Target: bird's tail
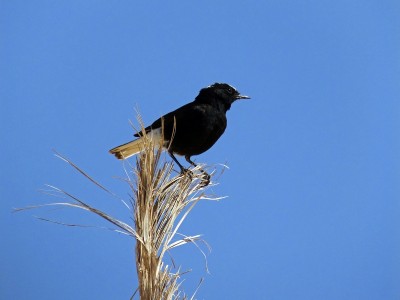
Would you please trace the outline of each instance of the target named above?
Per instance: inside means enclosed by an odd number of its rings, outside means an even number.
[[[142,143],[141,138],[135,140],[122,145],[116,147],[108,151],[110,152],[110,153],[115,155],[118,159],[126,159],[138,153],[142,150]]]

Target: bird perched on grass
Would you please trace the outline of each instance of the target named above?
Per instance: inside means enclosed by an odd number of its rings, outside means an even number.
[[[163,116],[155,121],[149,126],[145,128],[146,134],[156,142],[163,139],[163,146],[172,158],[178,165],[184,174],[187,170],[179,162],[173,154],[183,155],[187,162],[193,166],[197,165],[191,160],[191,156],[200,154],[211,148],[224,132],[227,126],[227,122],[226,113],[235,101],[241,99],[249,99],[250,97],[241,94],[233,87],[225,83],[215,83],[205,88],[201,89],[195,100]],[[141,132],[134,134],[137,139],[114,148],[108,151],[119,159],[125,159],[142,151],[141,140]],[[162,131],[162,124],[164,127]]]

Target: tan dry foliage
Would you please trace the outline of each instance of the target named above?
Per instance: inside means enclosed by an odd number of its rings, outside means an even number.
[[[203,197],[201,166],[191,169],[191,173],[181,174],[175,177],[171,177],[173,164],[165,163],[159,168],[161,150],[154,151],[154,144],[144,136],[143,141],[144,149],[139,158],[136,169],[137,187],[135,195],[135,226],[137,234],[141,237],[141,241],[136,244],[136,262],[139,281],[139,292],[142,299],[178,299],[180,294],[178,280],[180,276],[179,271],[172,274],[169,266],[162,263],[165,253],[175,247],[199,240],[200,236],[193,236],[175,240],[177,232],[182,223],[196,203]]]
[[[186,236],[178,233],[179,228],[195,205],[200,200],[218,200],[222,198],[204,196],[204,192],[202,167],[198,166],[190,169],[189,173],[173,176],[173,162],[160,162],[162,150],[147,137],[142,126],[143,138],[143,151],[138,155],[136,166],[134,170],[135,180],[128,179],[126,180],[133,192],[132,202],[134,217],[134,227],[90,205],[64,190],[48,185],[51,190],[48,194],[70,200],[70,202],[58,202],[15,209],[17,211],[50,206],[60,206],[78,208],[91,212],[105,219],[116,227],[108,229],[134,237],[136,241],[136,265],[139,285],[137,290],[141,300],[156,300],[187,299],[185,293],[180,290],[181,280],[180,269],[173,273],[174,268],[164,263],[164,256],[170,249],[189,243],[194,243],[205,257],[204,253],[195,242],[201,241],[208,245],[200,239],[200,235]],[[116,196],[68,159],[55,152],[57,156],[68,163],[93,183],[116,198]],[[68,226],[93,227],[83,225],[69,224],[42,218],[38,219]],[[126,202],[120,199],[127,207]],[[139,116],[139,122],[142,124]],[[135,293],[131,299],[135,297]]]

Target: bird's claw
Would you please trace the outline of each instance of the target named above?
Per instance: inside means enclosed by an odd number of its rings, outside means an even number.
[[[205,187],[209,185],[210,184],[211,176],[209,174],[202,170],[202,174],[201,179],[202,179],[200,185],[201,187]]]
[[[194,175],[193,176],[193,172],[192,171],[188,169],[182,168],[181,173],[182,175],[187,176],[188,176],[190,180],[192,180]]]
[[[209,185],[211,181],[211,177],[208,173],[203,170],[201,170],[201,175],[199,176],[201,180],[200,185],[201,188]],[[188,169],[182,168],[181,170],[181,174],[184,176],[186,176],[191,180],[195,177],[193,172],[192,171]]]
[[[200,187],[205,187],[210,184],[210,175],[207,174],[207,176],[203,176],[202,181],[201,179]]]

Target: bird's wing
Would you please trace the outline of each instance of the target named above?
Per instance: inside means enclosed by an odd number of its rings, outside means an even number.
[[[184,116],[185,116],[188,110],[190,110],[193,105],[193,102],[191,102],[163,116],[155,121],[149,126],[145,128],[145,132],[148,133],[153,130],[161,128],[163,122],[164,124],[164,129],[165,133],[172,131],[175,123],[175,119],[179,119]],[[142,134],[141,132],[139,132],[133,135],[136,137],[140,137]],[[168,133],[167,136],[169,135]]]

